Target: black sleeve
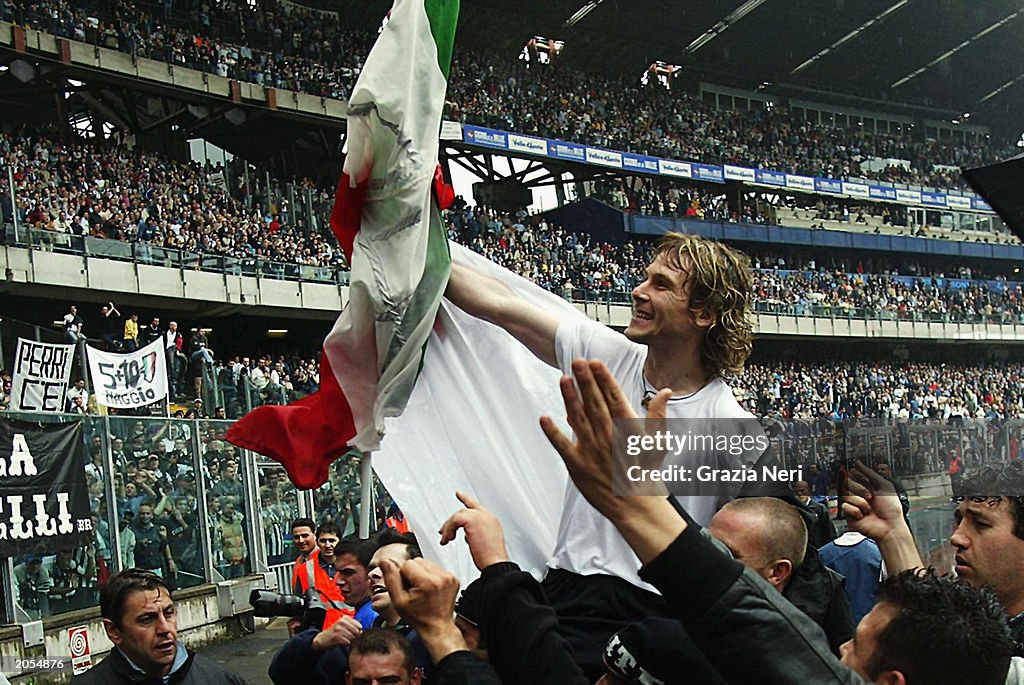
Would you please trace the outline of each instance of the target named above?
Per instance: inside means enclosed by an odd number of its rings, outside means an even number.
[[[664,596],[672,615],[683,623],[690,635],[727,682],[752,682],[801,685],[808,683],[863,685],[862,679],[839,662],[829,649],[821,629],[761,578],[719,549],[702,531],[691,525],[661,554],[641,569],[641,578],[657,587]]]
[[[587,680],[575,660],[569,643],[557,632],[558,622],[555,612],[549,605],[540,584],[528,573],[521,571],[514,562],[493,564],[482,572],[481,579],[484,585],[482,615],[482,636],[492,664],[505,683],[531,685],[587,685]]]
[[[348,659],[344,649],[336,647],[324,652],[317,651],[312,648],[312,642],[319,631],[313,628],[301,632],[286,642],[273,658],[268,669],[268,674],[275,685],[343,685],[348,667]]]
[[[834,654],[840,654],[839,650],[842,644],[853,638],[856,628],[851,609],[844,585],[845,581],[836,573],[830,569],[826,569],[829,575],[836,579],[833,590],[822,625],[832,650]]]
[[[468,651],[457,651],[449,655],[436,664],[432,685],[503,685],[503,681],[498,676],[491,664],[487,663]]]

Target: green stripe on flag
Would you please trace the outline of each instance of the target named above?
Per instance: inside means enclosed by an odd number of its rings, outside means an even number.
[[[449,76],[454,40],[460,5],[458,0],[424,0],[424,9],[429,21],[431,30],[437,49],[438,65],[446,80]]]

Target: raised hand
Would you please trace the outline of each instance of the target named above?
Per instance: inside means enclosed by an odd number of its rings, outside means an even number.
[[[905,527],[902,506],[893,486],[888,480],[858,460],[848,472],[848,486],[850,493],[844,500],[843,509],[849,529],[860,533],[876,542],[881,542],[900,525]]]
[[[891,483],[879,474],[858,460],[848,474],[848,485],[850,492],[842,505],[849,529],[874,540],[878,545],[889,574],[894,575],[904,570],[922,568],[924,564],[903,514],[902,505]]]
[[[469,495],[456,491],[456,496],[465,507],[448,518],[440,528],[441,544],[445,545],[454,540],[460,528],[464,531],[466,541],[476,566],[481,571],[491,565],[510,560],[505,545],[502,526],[497,516],[483,507]]]
[[[571,478],[584,496],[594,507],[610,518],[616,509],[624,503],[612,493],[613,445],[613,420],[639,418],[603,362],[578,359],[573,362],[573,372],[579,388],[578,394],[571,378],[563,375],[560,385],[568,421],[575,434],[575,442],[561,432],[549,416],[540,418],[542,429],[565,463]],[[648,407],[648,419],[663,419],[671,390],[663,389],[653,398]]]
[[[312,645],[315,651],[325,651],[336,646],[347,646],[363,631],[360,623],[350,616],[343,616],[327,629],[320,632],[315,636]]]
[[[454,622],[454,607],[459,588],[459,580],[446,569],[424,558],[408,560],[400,566],[392,560],[384,560],[380,567],[392,602],[399,615],[420,635],[432,658],[436,663],[452,652],[466,650],[467,646]]]

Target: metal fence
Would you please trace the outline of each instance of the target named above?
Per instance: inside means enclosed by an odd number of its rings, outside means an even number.
[[[131,262],[179,269],[283,280],[314,282],[347,285],[349,281],[349,270],[342,266],[316,266],[274,261],[256,257],[235,257],[167,248],[142,241],[130,242],[62,233],[44,229],[10,225],[4,228],[4,240],[7,245],[37,250]]]
[[[870,465],[886,462],[891,465],[894,475],[901,477],[947,471],[954,456],[960,456],[963,466],[968,467],[996,461],[1005,461],[1018,458],[1024,433],[1024,420],[1014,419],[1003,421],[956,420],[952,423],[929,422],[888,424],[880,419],[859,419],[855,422],[816,421],[797,419],[787,421],[767,416],[762,422],[776,452],[786,467],[815,463],[824,466],[837,459],[847,461],[859,459]]]
[[[178,588],[279,570],[287,592],[294,557],[290,525],[295,518],[308,516],[318,523],[333,521],[348,535],[356,531],[362,506],[358,455],[342,458],[333,464],[328,482],[314,492],[299,492],[289,481],[282,466],[224,441],[230,421],[123,416],[84,417],[67,414],[3,413],[7,418],[51,422],[82,421],[88,493],[94,533],[89,544],[71,552],[44,554],[39,572],[28,569],[28,557],[5,559],[3,565],[4,622],[30,621],[98,604],[99,591],[109,575],[134,565],[153,569]],[[371,524],[372,531],[381,526],[391,499],[374,477]]]

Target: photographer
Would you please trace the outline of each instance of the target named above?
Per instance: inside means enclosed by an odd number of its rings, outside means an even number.
[[[348,662],[347,648],[365,627],[352,616],[344,614],[322,629],[314,627],[296,633],[274,657],[270,665],[269,674],[274,683],[282,685],[344,685]],[[354,546],[346,545],[344,554],[334,555],[334,579],[329,581],[341,595],[339,587],[348,587],[354,596],[347,601],[359,603],[360,608],[369,604],[369,588],[365,570],[360,563],[359,569],[363,569],[361,578],[353,573]],[[308,544],[306,519],[298,519],[293,528],[293,538],[300,549]],[[311,564],[320,572],[319,562],[324,553],[319,548],[311,551],[297,572],[300,578]],[[332,524],[324,524],[317,533],[331,533],[337,528]],[[290,628],[299,621],[293,619],[289,623]],[[356,579],[355,587],[350,583]]]
[[[352,616],[345,616],[323,631],[313,628],[300,632],[287,642],[275,656],[268,671],[271,679],[279,685],[343,685],[348,667],[348,644],[364,629]],[[372,627],[392,630],[406,637],[412,645],[416,666],[424,670],[424,682],[430,682],[431,659],[423,642],[390,601],[390,595],[384,582],[382,565],[390,560],[399,565],[410,559],[423,557],[412,534],[400,535],[387,528],[372,542],[365,543],[377,548],[365,547],[360,549],[360,557],[370,556],[369,575],[373,609],[381,614]],[[335,580],[341,585],[347,582],[351,553],[337,556]]]

